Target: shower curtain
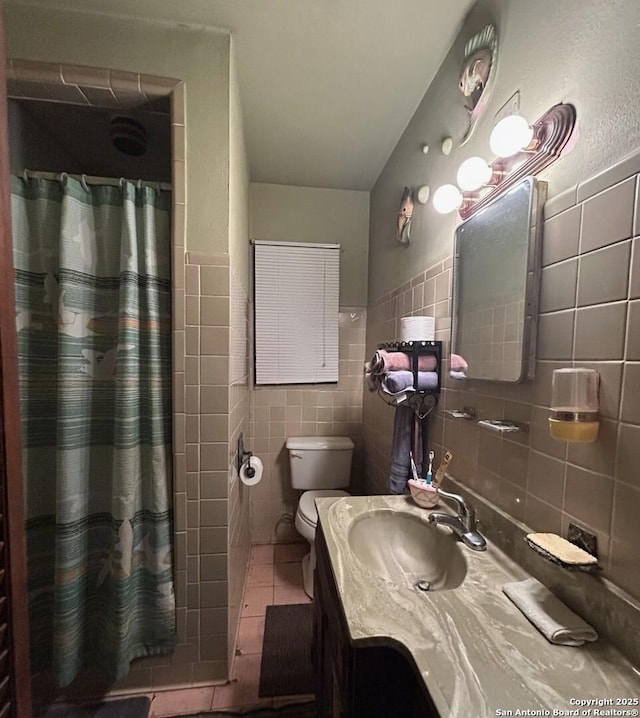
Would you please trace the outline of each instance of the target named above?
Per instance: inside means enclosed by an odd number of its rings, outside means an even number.
[[[171,460],[171,361],[170,194],[122,180],[118,186],[93,186],[63,175],[57,180],[12,177],[12,210],[27,529],[31,655],[33,673],[51,670],[60,686],[69,685],[84,667],[99,667],[110,681],[123,677],[136,657],[172,652],[175,640],[175,612],[172,569]]]

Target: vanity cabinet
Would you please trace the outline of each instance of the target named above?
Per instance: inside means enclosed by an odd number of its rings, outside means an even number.
[[[319,521],[315,539],[317,562],[314,576],[313,661],[316,699],[319,718],[388,718],[396,716],[404,718],[438,718],[438,714],[421,677],[410,659],[391,645],[381,645],[357,647],[351,642],[337,589],[334,580],[325,540]]]

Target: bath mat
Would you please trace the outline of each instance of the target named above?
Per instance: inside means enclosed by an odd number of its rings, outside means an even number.
[[[43,718],[148,718],[150,703],[150,699],[145,696],[101,702],[100,704],[82,705],[60,704],[49,707]]]
[[[260,676],[259,697],[310,694],[314,692],[311,652],[313,617],[313,605],[309,604],[267,605]]]
[[[316,705],[314,701],[303,703],[289,704],[279,708],[267,708],[251,710],[246,712],[218,711],[202,713],[186,716],[180,716],[180,718],[228,718],[232,717],[253,718],[317,718]]]

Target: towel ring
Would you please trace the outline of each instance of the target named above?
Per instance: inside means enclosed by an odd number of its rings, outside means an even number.
[[[378,389],[378,394],[387,405],[396,408],[403,405],[409,406],[420,420],[425,418],[434,411],[438,404],[439,398],[436,393],[423,393],[419,392],[410,394],[405,401],[398,403],[394,396],[386,394],[382,389]]]
[[[413,409],[418,418],[422,420],[431,414],[438,405],[438,395],[434,393],[435,394],[415,394],[409,397],[408,402],[409,406]],[[427,401],[427,399],[431,399],[431,401]]]

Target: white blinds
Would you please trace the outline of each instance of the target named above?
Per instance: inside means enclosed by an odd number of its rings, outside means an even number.
[[[255,354],[256,384],[332,383],[338,381],[338,353],[339,264],[340,246],[278,242],[256,242],[254,256]]]

